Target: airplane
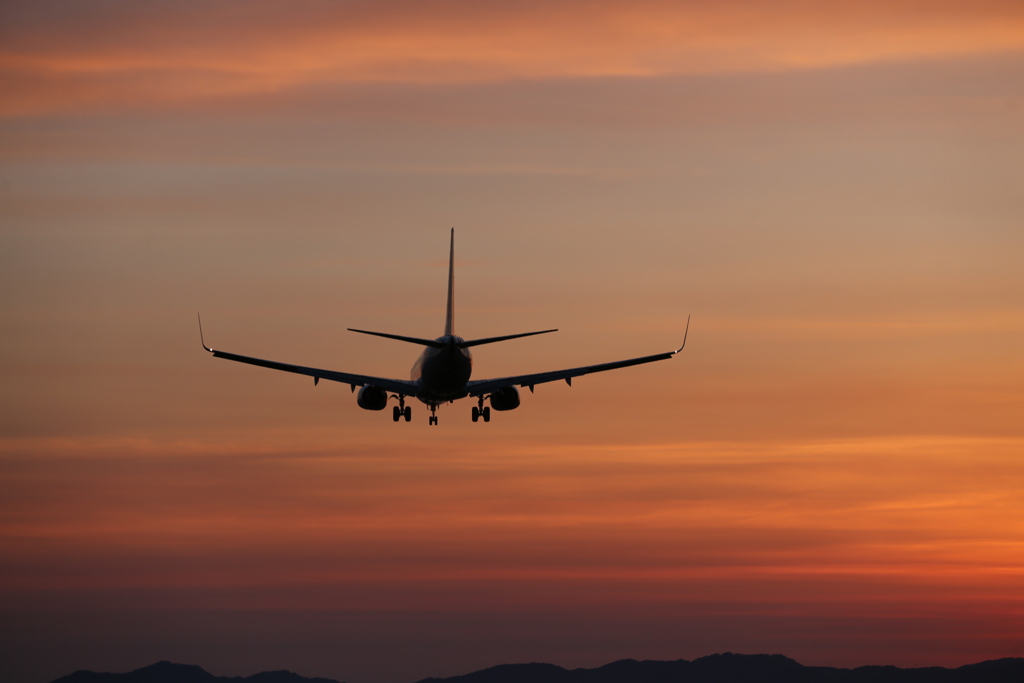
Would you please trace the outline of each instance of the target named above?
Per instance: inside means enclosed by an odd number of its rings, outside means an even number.
[[[558,331],[554,329],[467,340],[454,333],[454,228],[451,229],[447,302],[444,334],[435,340],[348,328],[349,331],[411,343],[426,347],[413,366],[410,380],[391,379],[301,366],[256,358],[212,349],[205,344],[200,317],[199,324],[202,347],[215,357],[313,377],[315,387],[321,379],[349,384],[353,393],[358,386],[357,405],[364,410],[383,411],[391,399],[398,400],[392,411],[393,421],[411,421],[412,407],[406,404],[406,397],[418,399],[430,409],[429,426],[438,425],[437,407],[464,398],[474,398],[478,401],[471,411],[472,422],[490,422],[492,408],[499,413],[520,407],[519,387],[527,387],[533,394],[535,385],[563,379],[571,387],[573,377],[669,359],[684,349],[690,320],[688,316],[682,345],[676,350],[631,359],[561,370],[490,379],[471,380],[472,364],[471,347]]]

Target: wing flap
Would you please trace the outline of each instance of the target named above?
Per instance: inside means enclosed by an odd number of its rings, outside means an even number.
[[[529,387],[532,391],[534,385],[561,380],[565,380],[571,387],[571,379],[579,376],[658,361],[670,359],[685,348],[690,318],[688,316],[682,344],[679,349],[667,352],[641,357],[600,364],[547,372],[492,379],[472,381],[467,384],[468,394],[472,396],[480,396],[500,388],[511,386],[521,386]]]
[[[531,387],[538,384],[561,380],[569,381],[574,377],[652,362],[670,359],[679,351],[671,351],[658,354],[613,362],[554,371],[501,378],[473,381],[468,384],[468,393],[473,396],[477,396],[488,393],[496,389],[509,386],[524,386]]]
[[[209,349],[215,357],[288,372],[310,376],[316,381],[323,379],[360,386],[367,385],[377,386],[388,391],[408,396],[415,396],[418,389],[417,385],[410,381],[383,378],[308,367],[255,358],[237,354]]]

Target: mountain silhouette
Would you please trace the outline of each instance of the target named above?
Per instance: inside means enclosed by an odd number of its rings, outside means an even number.
[[[69,675],[57,679],[52,683],[340,683],[332,679],[320,678],[308,678],[286,670],[259,673],[246,677],[234,677],[214,676],[198,666],[172,663],[168,661],[162,661],[155,664],[126,673],[101,673],[84,670],[77,671]]]
[[[1021,683],[1024,679],[1024,658],[1004,658],[949,669],[941,667],[910,668],[904,669],[892,666],[864,666],[851,669],[805,666],[782,655],[743,655],[726,652],[692,660],[658,661],[621,660],[593,669],[566,669],[555,665],[539,663],[501,665],[459,676],[423,679],[418,683]],[[127,673],[100,673],[82,670],[55,680],[51,683],[339,683],[331,679],[304,677],[289,671],[262,672],[248,677],[217,677],[197,666],[162,662]]]
[[[994,660],[952,669],[937,667],[901,669],[893,666],[866,666],[850,669],[827,667],[807,667],[782,655],[740,655],[726,652],[692,660],[654,661],[620,660],[598,668],[569,670],[550,664],[518,664],[497,666],[461,676],[424,679],[418,683],[1012,683],[1021,683],[1024,679],[1024,658],[1010,658]]]

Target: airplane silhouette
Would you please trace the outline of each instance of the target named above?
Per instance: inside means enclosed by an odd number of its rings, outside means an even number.
[[[390,379],[307,367],[260,359],[212,349],[206,345],[202,334],[201,317],[199,321],[202,347],[215,357],[313,377],[315,386],[322,379],[350,384],[352,391],[360,387],[356,402],[361,409],[376,411],[385,410],[389,399],[397,399],[399,405],[393,406],[393,421],[411,421],[411,406],[406,406],[405,397],[415,397],[430,408],[429,425],[437,425],[437,407],[467,397],[477,398],[478,404],[472,408],[472,420],[490,422],[491,408],[497,411],[507,411],[520,407],[519,387],[527,387],[533,393],[535,385],[564,379],[569,386],[573,377],[657,361],[670,359],[685,348],[689,322],[688,316],[682,345],[677,350],[636,358],[562,370],[483,380],[470,380],[473,362],[469,347],[558,331],[554,329],[469,340],[454,335],[454,228],[452,228],[450,245],[447,304],[444,335],[435,339],[425,339],[349,328],[350,331],[412,343],[426,347],[412,368],[411,380]],[[489,399],[490,407],[483,405]]]

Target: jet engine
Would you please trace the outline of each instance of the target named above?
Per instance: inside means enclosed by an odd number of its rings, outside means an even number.
[[[380,411],[386,407],[388,399],[388,392],[381,388],[370,385],[365,385],[359,389],[357,397],[357,403],[360,408],[367,410]]]
[[[496,411],[505,411],[512,410],[520,406],[519,390],[513,386],[493,390],[490,395],[490,405]]]

